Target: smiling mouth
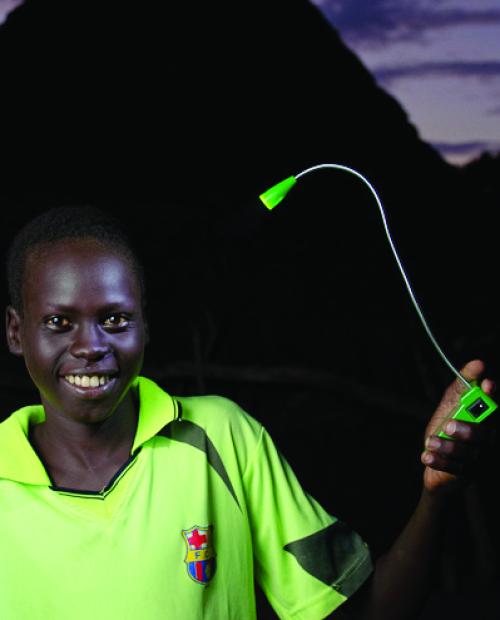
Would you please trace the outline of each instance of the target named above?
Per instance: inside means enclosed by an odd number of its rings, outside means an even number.
[[[117,375],[64,375],[62,378],[65,386],[77,397],[87,399],[98,399],[107,395],[113,388],[117,380]]]
[[[106,385],[114,379],[108,375],[65,375],[64,380],[73,386],[84,388],[95,388]]]
[[[81,375],[61,375],[61,380],[66,389],[71,393],[73,398],[82,399],[88,401],[100,400],[107,397],[114,392],[118,379],[118,374],[110,374],[101,375],[97,374]]]
[[[111,391],[116,382],[116,375],[63,375],[63,383],[72,391],[74,395],[80,398],[93,399],[103,397]]]

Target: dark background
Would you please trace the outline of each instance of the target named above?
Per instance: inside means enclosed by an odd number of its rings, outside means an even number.
[[[381,88],[316,9],[305,0],[255,0],[243,7],[232,2],[175,4],[48,0],[28,0],[0,29],[0,161],[1,253],[20,226],[51,205],[93,203],[118,215],[140,249],[146,268],[151,338],[143,371],[173,394],[221,393],[234,399],[265,424],[307,488],[327,509],[355,527],[378,554],[391,543],[419,499],[422,471],[419,459],[426,422],[453,376],[432,347],[409,300],[371,196],[358,180],[341,172],[324,171],[306,176],[277,210],[267,213],[257,196],[274,182],[318,163],[333,162],[353,166],[369,178],[382,197],[396,244],[434,335],[457,367],[475,356],[487,361],[490,376],[498,378],[500,331],[496,301],[496,216],[500,195],[500,160],[487,154],[463,169],[453,168],[420,139],[400,105]],[[485,457],[479,482],[455,502],[444,542],[443,566],[436,567],[435,595],[424,617],[491,618],[500,617],[495,590],[498,576],[497,443]],[[38,398],[21,363],[4,349],[1,353],[2,416]],[[261,599],[261,618],[274,617]]]

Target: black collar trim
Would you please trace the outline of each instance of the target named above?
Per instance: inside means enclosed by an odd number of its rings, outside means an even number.
[[[137,457],[143,447],[141,445],[118,470],[113,476],[105,487],[100,491],[73,489],[66,487],[62,487],[55,485],[48,487],[52,490],[62,494],[75,495],[83,497],[87,497],[97,499],[104,499],[115,487],[119,480],[125,473],[136,461]]]

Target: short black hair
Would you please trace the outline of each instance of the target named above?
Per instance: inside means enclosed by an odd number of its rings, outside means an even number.
[[[15,236],[9,248],[7,255],[7,280],[11,306],[23,313],[22,285],[24,280],[26,264],[30,252],[44,245],[51,244],[67,239],[93,238],[121,254],[129,262],[139,281],[142,297],[143,309],[146,303],[144,269],[130,238],[116,217],[105,211],[93,206],[64,206],[52,208],[42,213],[27,223]]]

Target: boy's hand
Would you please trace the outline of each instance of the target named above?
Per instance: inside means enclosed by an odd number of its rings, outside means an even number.
[[[471,424],[451,419],[442,430],[454,440],[441,439],[435,434],[440,428],[444,419],[449,418],[452,412],[456,407],[465,388],[462,382],[457,378],[446,390],[440,403],[430,421],[425,432],[425,449],[421,456],[421,460],[426,466],[424,474],[424,488],[431,492],[441,492],[455,487],[471,470],[490,432],[489,425],[485,426],[486,422],[479,424]],[[468,381],[479,380],[484,371],[484,363],[478,359],[466,364],[460,372]],[[483,379],[480,384],[483,391],[488,394],[492,393],[495,387],[493,382],[489,379]]]

